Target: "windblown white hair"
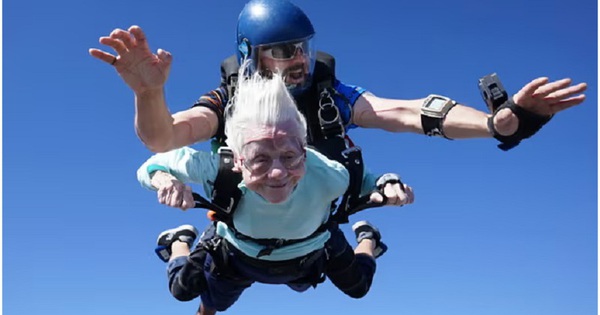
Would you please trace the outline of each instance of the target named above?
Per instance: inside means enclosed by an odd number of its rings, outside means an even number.
[[[276,73],[270,78],[261,77],[257,72],[250,76],[243,76],[248,65],[246,61],[239,69],[239,78],[236,88],[235,96],[230,100],[225,110],[226,122],[225,127],[226,143],[235,153],[240,154],[245,141],[245,135],[252,134],[252,131],[265,126],[275,127],[285,123],[291,125],[291,133],[298,136],[304,145],[306,141],[307,130],[305,117],[300,112],[287,88],[281,75]]]

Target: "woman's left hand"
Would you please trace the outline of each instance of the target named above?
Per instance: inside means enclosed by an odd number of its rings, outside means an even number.
[[[400,183],[387,183],[383,188],[383,192],[387,199],[386,205],[391,205],[402,206],[408,204],[412,204],[414,201],[414,193],[412,187],[406,184]],[[383,198],[379,192],[375,192],[371,194],[370,199],[371,202],[379,203],[383,202]]]

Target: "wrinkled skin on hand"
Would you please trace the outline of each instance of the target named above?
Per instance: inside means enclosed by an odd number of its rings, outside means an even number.
[[[194,207],[195,204],[192,193],[192,187],[185,185],[179,181],[173,181],[173,185],[163,186],[157,191],[157,195],[159,203],[164,204],[171,207],[178,208],[185,211],[186,210]]]
[[[171,207],[178,208],[184,211],[195,206],[195,202],[193,196],[191,187],[178,180],[172,175],[168,173],[160,171],[157,171],[153,176],[151,180],[152,185],[157,189],[157,194],[158,202]]]

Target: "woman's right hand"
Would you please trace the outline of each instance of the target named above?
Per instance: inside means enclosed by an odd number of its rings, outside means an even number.
[[[172,175],[166,172],[160,171],[156,171],[152,177],[151,182],[154,187],[157,188],[157,194],[158,202],[165,205],[183,210],[185,210],[195,207],[195,202],[192,193],[192,188],[180,181]]]

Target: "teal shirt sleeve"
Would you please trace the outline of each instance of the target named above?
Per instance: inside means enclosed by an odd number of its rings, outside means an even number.
[[[328,159],[328,158],[319,152],[312,149],[307,149],[307,172],[312,172],[313,177],[319,181],[316,185],[322,185],[321,189],[322,189],[326,199],[330,199],[332,200],[343,195],[347,189],[349,184],[349,174],[347,170],[343,165],[336,161]],[[321,184],[323,183],[328,183],[325,185]]]
[[[328,193],[332,198],[336,198],[342,195],[346,192],[349,182],[349,174],[347,170],[343,165],[336,161],[329,159],[317,151],[311,149],[309,152],[307,149],[307,153],[311,153],[315,156],[321,169],[317,171],[320,175],[326,177],[322,179],[330,183],[325,189],[329,189]],[[365,167],[365,171],[363,172],[363,176],[361,190],[361,196],[371,192],[375,187],[376,181],[378,177],[372,173]],[[317,165],[312,167],[317,168]]]
[[[198,151],[188,147],[182,148],[163,153],[159,153],[152,156],[144,163],[140,167],[137,171],[137,176],[138,180],[143,187],[152,190],[156,190],[151,184],[150,174],[155,171],[160,170],[168,172],[184,183],[190,183],[203,184],[206,193],[212,190],[212,183],[216,177],[218,170],[219,160],[219,156],[208,152]]]

